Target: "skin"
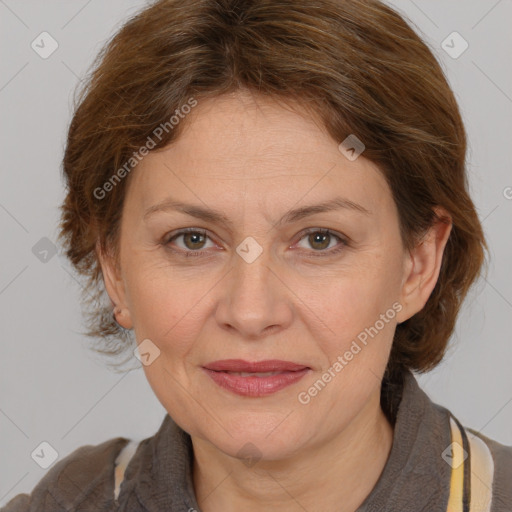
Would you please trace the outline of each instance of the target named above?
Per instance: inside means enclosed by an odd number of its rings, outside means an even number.
[[[187,117],[180,138],[162,151],[152,152],[132,171],[121,222],[119,260],[99,254],[107,291],[117,309],[117,322],[135,332],[138,343],[148,338],[161,352],[144,370],[153,391],[175,422],[191,435],[194,451],[193,479],[198,502],[203,511],[267,510],[354,511],[370,493],[385,466],[393,441],[393,429],[380,408],[380,388],[396,326],[422,309],[437,282],[443,251],[452,226],[437,222],[412,252],[404,249],[399,232],[398,213],[389,188],[380,170],[363,156],[350,162],[318,122],[301,110],[286,108],[276,101],[241,92],[201,101]],[[200,368],[209,362],[233,357],[253,361],[281,359],[309,366],[312,370],[301,381],[271,395],[259,398],[238,396],[218,386]],[[350,347],[357,335],[377,322],[395,303],[402,308],[307,405],[298,402],[298,394],[308,390]],[[286,225],[276,223],[290,209],[321,202],[340,196],[367,209],[369,214],[347,208],[315,214]],[[233,225],[196,218],[167,208],[144,216],[146,211],[170,197],[190,204],[220,210]],[[235,250],[249,236],[255,238],[263,253],[249,264]],[[207,231],[206,238],[184,235],[171,239],[178,229],[195,228]],[[239,451],[250,442],[257,462],[247,465]],[[307,228],[330,229],[334,234],[324,240],[304,232]],[[183,256],[194,251],[203,255]]]

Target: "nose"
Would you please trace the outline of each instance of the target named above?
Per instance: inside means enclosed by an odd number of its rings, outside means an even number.
[[[280,275],[276,265],[272,265],[268,250],[264,250],[256,260],[249,263],[237,254],[234,255],[233,268],[227,275],[221,285],[222,291],[215,312],[216,321],[222,328],[243,339],[258,340],[270,334],[275,334],[291,325],[293,314],[292,299],[293,295],[287,286],[283,275]]]

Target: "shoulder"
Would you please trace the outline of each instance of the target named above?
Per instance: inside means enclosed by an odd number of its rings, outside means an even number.
[[[62,511],[71,512],[78,506],[93,506],[99,510],[110,510],[113,502],[114,490],[114,470],[116,458],[122,449],[129,443],[129,439],[118,437],[96,445],[83,445],[53,465],[35,487],[30,494],[19,494],[9,501],[6,506],[2,508],[0,512],[58,512]]]

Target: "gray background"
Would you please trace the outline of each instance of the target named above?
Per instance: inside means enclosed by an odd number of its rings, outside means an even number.
[[[105,41],[120,27],[123,21],[146,3],[141,0],[78,1],[62,0],[0,0],[0,103],[1,121],[0,224],[2,237],[0,275],[0,310],[2,330],[2,355],[0,359],[0,507],[19,492],[29,492],[45,473],[29,456],[42,441],[48,441],[62,458],[81,445],[98,443],[119,436],[141,439],[155,434],[165,414],[147,382],[137,360],[133,371],[121,375],[108,369],[101,358],[88,350],[88,339],[81,334],[80,283],[59,249],[54,256],[46,239],[56,242],[59,205],[65,195],[60,178],[60,166],[74,89]],[[469,170],[472,193],[491,248],[491,261],[487,278],[481,280],[464,305],[447,358],[435,371],[419,377],[420,383],[434,401],[449,408],[463,424],[505,444],[512,445],[512,345],[510,341],[512,309],[512,238],[511,233],[512,203],[511,143],[512,128],[511,1],[467,0],[463,2],[394,0],[391,4],[405,14],[439,57],[460,102],[470,141]],[[48,31],[60,46],[48,59],[42,59],[31,47],[31,43],[42,31]],[[440,45],[455,30],[470,44],[468,50],[455,60]]]

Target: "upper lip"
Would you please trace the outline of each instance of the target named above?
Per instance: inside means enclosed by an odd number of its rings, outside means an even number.
[[[287,361],[279,360],[267,360],[255,362],[250,362],[239,359],[230,359],[228,360],[218,360],[204,365],[204,368],[211,370],[218,371],[247,372],[249,373],[254,372],[293,371],[296,371],[308,368],[307,366]]]

